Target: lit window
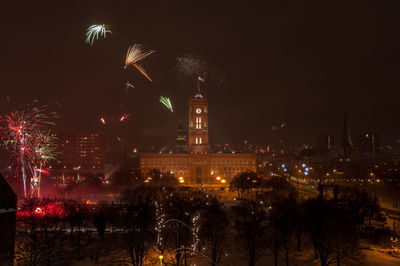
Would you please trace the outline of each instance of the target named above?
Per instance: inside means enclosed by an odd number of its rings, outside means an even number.
[[[201,129],[201,117],[196,117],[196,129]]]
[[[198,137],[196,137],[195,142],[197,145],[198,143]]]
[[[200,136],[199,140],[199,144],[202,144],[202,138]]]

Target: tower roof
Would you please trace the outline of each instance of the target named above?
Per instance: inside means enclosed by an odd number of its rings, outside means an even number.
[[[204,98],[202,94],[199,92],[195,94],[194,98],[201,99],[203,99]]]

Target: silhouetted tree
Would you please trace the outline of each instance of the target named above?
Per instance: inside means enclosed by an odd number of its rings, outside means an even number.
[[[230,190],[233,191],[237,191],[239,197],[242,197],[249,193],[254,188],[258,188],[262,187],[261,183],[262,179],[258,178],[257,174],[254,172],[243,172],[233,178],[230,183]]]
[[[331,201],[320,199],[311,199],[304,202],[305,209],[307,229],[313,244],[316,255],[319,259],[322,266],[328,265],[332,263],[337,263],[338,265],[346,259],[350,259],[356,251],[358,239],[353,221],[346,213],[344,209],[338,206]]]
[[[178,180],[175,176],[175,175],[169,172],[162,172],[157,169],[151,169],[151,170],[147,172],[144,178],[146,180],[148,180],[148,184],[146,185],[162,187],[163,186],[175,186],[179,184]]]
[[[48,198],[43,199],[31,198],[27,198],[21,203],[18,215],[18,227],[16,241],[16,260],[18,264],[27,265],[61,265],[69,262],[68,251],[62,228],[55,225],[58,223],[58,217],[62,214],[63,210],[56,200]]]
[[[223,208],[216,198],[212,198],[206,205],[201,212],[201,217],[199,235],[205,245],[211,253],[210,257],[212,261],[211,265],[218,265],[224,252],[226,248],[226,242],[228,233],[230,228],[229,221],[227,213]]]
[[[206,201],[206,197],[204,193],[200,191],[193,191],[187,188],[179,188],[167,197],[164,202],[166,217],[167,242],[167,247],[170,254],[174,261],[175,265],[187,264],[188,251],[193,248],[193,244],[197,239],[196,229],[193,220],[196,215],[203,209]]]
[[[245,257],[247,258],[247,262],[249,266],[254,266],[263,254],[264,254],[267,247],[266,233],[267,229],[267,212],[262,204],[257,201],[251,200],[243,200],[239,205],[232,207],[233,214],[234,220],[234,226],[236,230],[238,238],[242,240],[238,242],[240,243],[245,251]]]
[[[154,210],[149,198],[142,195],[138,192],[135,197],[132,193],[126,202],[122,203],[122,212],[119,226],[122,230],[122,246],[127,253],[129,258],[128,262],[135,266],[139,266],[143,265],[146,253],[153,242],[154,236]]]

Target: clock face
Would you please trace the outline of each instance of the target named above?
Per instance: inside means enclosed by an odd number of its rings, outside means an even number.
[[[197,108],[196,111],[197,114],[200,114],[202,112],[200,108]]]

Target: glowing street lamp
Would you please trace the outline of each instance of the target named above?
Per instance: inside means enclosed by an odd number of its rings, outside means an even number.
[[[159,256],[160,264],[162,266],[163,265],[162,261],[163,263],[163,255],[161,255]]]

